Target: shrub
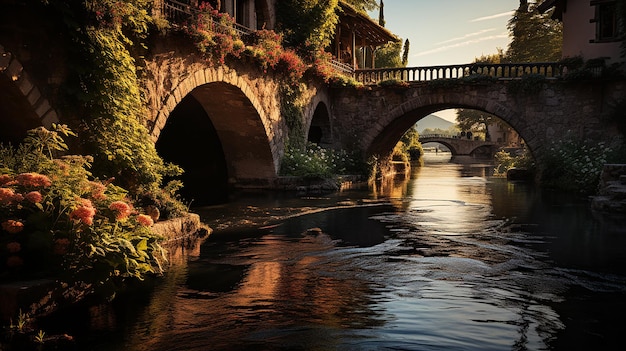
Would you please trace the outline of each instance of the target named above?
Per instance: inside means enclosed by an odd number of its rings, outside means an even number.
[[[326,149],[310,142],[304,151],[301,149],[293,147],[288,147],[281,163],[281,175],[296,176],[308,178],[329,178],[336,175],[355,174],[363,174],[366,166],[356,154],[351,155],[343,150],[338,150]]]
[[[535,166],[534,159],[527,148],[521,155],[513,156],[508,152],[504,150],[500,150],[494,155],[495,165],[493,173],[494,173],[494,176],[506,176],[507,170],[514,168],[521,168],[530,170],[534,170]]]
[[[53,154],[67,148],[61,136],[74,134],[63,126],[55,126],[51,132],[42,127],[30,131],[24,142],[16,148],[0,145],[0,214],[0,276],[1,280],[27,279],[53,276],[72,286],[80,284],[86,287],[88,291],[116,291],[111,288],[128,279],[142,279],[149,273],[162,273],[162,263],[166,259],[164,250],[160,245],[161,238],[153,233],[150,228],[154,219],[135,207],[126,190],[113,184],[113,178],[105,181],[92,178],[89,170],[93,158],[86,156],[68,156],[53,158]]]
[[[613,150],[602,142],[594,143],[582,141],[571,138],[566,138],[552,143],[542,158],[542,165],[543,165],[541,181],[543,185],[559,189],[578,192],[584,194],[591,194],[596,192],[599,182],[599,178],[603,167],[613,151]]]

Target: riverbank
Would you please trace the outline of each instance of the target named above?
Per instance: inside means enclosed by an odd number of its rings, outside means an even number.
[[[22,281],[18,281],[0,284],[0,321],[7,322],[14,319],[21,313],[27,313],[31,319],[41,315],[51,313],[57,309],[52,292],[58,288],[57,283],[53,278]],[[195,246],[211,233],[212,229],[201,222],[199,215],[191,212],[181,217],[157,222],[152,227],[153,232],[165,238],[162,244],[168,251],[168,265],[180,260],[181,252],[180,248]],[[76,300],[80,300],[83,296],[78,292],[74,292]]]

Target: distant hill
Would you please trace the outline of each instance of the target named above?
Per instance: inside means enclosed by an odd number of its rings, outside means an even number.
[[[444,130],[446,130],[456,124],[446,120],[442,118],[432,114],[431,114],[419,120],[416,124],[416,127],[419,134],[420,134],[426,129],[434,129],[438,128]]]

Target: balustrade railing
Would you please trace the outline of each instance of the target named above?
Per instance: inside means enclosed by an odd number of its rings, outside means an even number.
[[[406,82],[414,82],[429,81],[439,79],[458,79],[475,75],[483,75],[501,79],[514,78],[519,78],[528,74],[538,74],[549,78],[562,76],[567,70],[566,65],[556,62],[546,62],[542,63],[524,63],[516,64],[512,63],[504,64],[487,64],[477,63],[460,65],[438,66],[399,68],[366,69],[356,70],[354,74],[356,80],[365,84],[375,84],[382,81],[389,80],[398,80]]]
[[[331,67],[337,71],[338,71],[344,74],[352,76],[353,75],[355,71],[353,67],[349,65],[335,60],[331,60],[330,63]]]

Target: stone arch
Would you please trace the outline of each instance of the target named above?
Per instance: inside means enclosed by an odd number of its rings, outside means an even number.
[[[329,97],[327,91],[317,88],[319,89],[314,89],[315,93],[303,110],[303,113],[305,121],[304,129],[307,135],[306,137],[308,142],[317,133],[320,139],[314,143],[326,147],[330,147],[334,146],[334,140],[332,130],[331,116],[329,106],[330,106]],[[310,135],[312,131],[314,135]]]
[[[458,108],[479,110],[495,115],[511,126],[526,142],[531,152],[541,147],[540,143],[518,111],[488,96],[498,95],[506,91],[502,90],[496,94],[460,93],[452,92],[448,93],[432,92],[410,98],[404,102],[393,107],[384,115],[380,121],[372,126],[372,131],[364,138],[362,146],[368,155],[387,155],[403,134],[407,130],[420,119],[430,114],[441,110]]]
[[[50,128],[53,123],[58,123],[59,119],[57,113],[33,82],[18,59],[0,45],[0,91],[3,91],[0,95],[0,141],[6,141],[14,143],[20,142],[25,136],[28,130],[40,126]]]
[[[310,119],[307,136],[307,141],[317,144],[323,147],[328,147],[332,145],[332,130],[328,108],[324,102],[319,102],[315,110],[311,119]]]
[[[180,81],[165,98],[156,115],[151,131],[151,136],[156,143],[172,112],[188,96],[194,97],[207,114],[216,131],[222,147],[228,171],[229,183],[235,187],[269,187],[277,177],[283,150],[285,125],[283,121],[276,116],[269,116],[261,103],[261,99],[249,83],[234,70],[224,66],[199,69]],[[201,152],[201,150],[188,150],[188,152]],[[278,101],[272,104],[278,106]],[[274,114],[278,114],[277,108]]]

